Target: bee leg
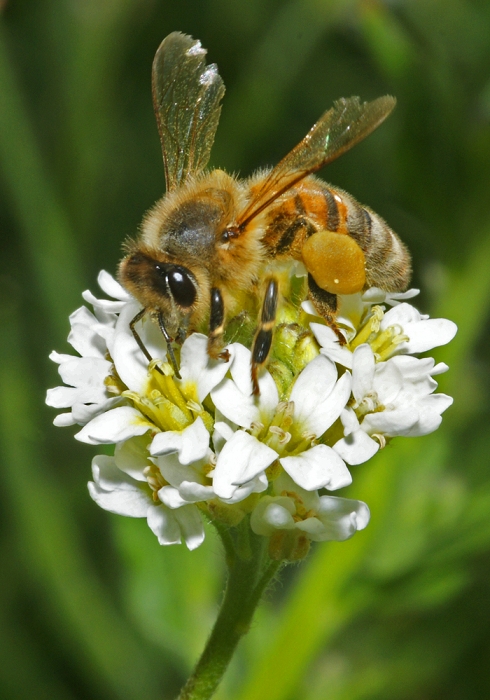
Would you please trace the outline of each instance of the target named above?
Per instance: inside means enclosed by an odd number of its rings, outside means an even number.
[[[175,373],[175,376],[180,379],[181,377],[177,365],[176,360],[173,349],[171,344],[173,340],[170,336],[165,326],[163,316],[161,312],[158,312],[158,316],[157,316],[160,329],[166,341],[167,345],[167,354]]]
[[[278,300],[278,282],[274,277],[268,281],[265,295],[262,306],[261,321],[253,343],[252,354],[252,358],[251,375],[254,395],[259,395],[258,374],[258,370],[267,360],[271,347]]]
[[[178,330],[176,340],[179,345],[182,345],[185,341],[188,335],[189,318],[187,315],[183,320]]]
[[[145,316],[146,310],[144,307],[132,320],[129,325],[131,332],[139,347],[148,361],[151,362],[154,360],[148,351],[135,328],[135,324]],[[158,366],[156,368],[162,375],[163,373]]]
[[[346,341],[344,336],[340,331],[335,320],[338,304],[338,296],[327,291],[318,286],[311,274],[308,274],[308,279],[309,297],[317,313],[324,318],[329,326],[335,333],[341,345],[345,345]]]
[[[222,359],[229,362],[230,354],[228,350],[221,351],[224,331],[225,309],[223,299],[221,292],[218,288],[214,287],[211,290],[210,317],[207,351],[210,357],[214,359]]]

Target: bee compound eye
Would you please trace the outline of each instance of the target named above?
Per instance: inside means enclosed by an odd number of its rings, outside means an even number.
[[[167,272],[167,279],[170,290],[176,302],[183,307],[190,307],[194,303],[196,296],[196,287],[190,276],[185,270],[184,268],[175,268]]]

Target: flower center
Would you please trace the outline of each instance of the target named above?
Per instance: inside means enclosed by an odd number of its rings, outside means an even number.
[[[379,412],[384,410],[385,406],[380,402],[376,391],[373,390],[365,395],[360,402],[355,402],[352,406],[357,416],[360,421],[366,415],[370,413]]]
[[[299,422],[294,420],[294,401],[282,401],[277,406],[271,421],[266,424],[259,422],[252,424],[251,430],[251,434],[259,440],[273,449],[281,456],[289,456],[298,454],[308,449],[316,443],[316,435],[307,432]]]
[[[409,340],[409,338],[404,332],[402,327],[397,324],[390,326],[384,330],[380,331],[381,322],[384,316],[384,309],[380,306],[374,306],[371,311],[362,322],[360,327],[356,335],[348,344],[349,349],[353,351],[359,346],[364,343],[368,343],[372,349],[377,363],[385,360],[395,354],[398,345]]]
[[[294,491],[283,490],[280,495],[290,498],[294,501],[296,511],[294,515],[292,516],[295,522],[299,522],[315,516],[315,512],[306,508],[302,498]]]
[[[188,382],[184,387],[174,376],[174,371],[170,364],[158,360],[154,360],[149,364],[147,384],[143,395],[127,390],[122,392],[123,396],[131,401],[135,407],[153,423],[159,431],[181,431],[193,423],[197,416],[201,416],[206,427],[210,430],[213,424],[213,417],[194,399],[198,396],[195,386]]]
[[[152,464],[145,468],[143,473],[147,480],[147,482],[152,491],[152,497],[154,501],[159,503],[158,491],[164,486],[168,485],[168,483],[163,477],[160,471],[156,465]]]

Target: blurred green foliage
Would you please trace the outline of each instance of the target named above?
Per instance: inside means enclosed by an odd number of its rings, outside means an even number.
[[[178,29],[201,39],[228,87],[212,163],[247,175],[256,167],[274,163],[296,143],[333,99],[359,93],[365,100],[388,93],[398,96],[398,108],[381,129],[329,168],[325,176],[382,214],[412,249],[421,310],[455,319],[460,328],[456,341],[436,354],[452,367],[439,384],[456,399],[436,435],[395,442],[368,465],[356,466],[350,496],[367,501],[373,514],[369,528],[346,543],[320,544],[300,567],[288,569],[259,611],[217,697],[239,700],[457,700],[490,697],[490,503],[488,325],[490,291],[490,3],[484,0],[217,0],[3,0],[0,19],[0,156],[2,264],[0,283],[0,452],[1,456],[0,695],[4,699],[97,700],[172,699],[198,655],[212,623],[223,584],[223,568],[218,542],[210,530],[203,548],[190,554],[184,547],[161,548],[143,521],[130,521],[99,511],[86,494],[92,448],[75,442],[70,429],[54,429],[51,410],[43,405],[45,388],[59,383],[55,366],[46,359],[51,348],[66,352],[67,315],[81,303],[80,291],[94,285],[99,268],[115,271],[123,238],[134,233],[143,212],[161,195],[165,183],[150,95],[150,67],[154,51],[165,34]]]

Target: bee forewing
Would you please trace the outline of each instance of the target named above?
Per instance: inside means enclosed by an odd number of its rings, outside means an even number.
[[[200,43],[191,37],[175,31],[164,39],[157,50],[152,66],[152,85],[153,103],[161,141],[165,172],[167,191],[174,190],[184,182],[189,175],[200,171],[207,166],[221,110],[220,102],[225,92],[225,87],[215,64],[207,65],[205,60],[206,50],[202,48]]]
[[[358,97],[342,98],[335,102],[333,107],[324,113],[304,138],[266,177],[239,218],[238,225],[244,226],[277,198],[305,177],[315,172],[337,158],[371,133],[390,114],[397,100],[391,96],[383,96],[371,102],[361,102]]]

